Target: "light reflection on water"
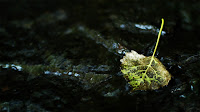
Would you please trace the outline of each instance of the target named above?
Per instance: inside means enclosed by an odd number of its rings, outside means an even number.
[[[54,72],[50,71],[46,70],[48,71],[44,71],[44,74],[49,75],[54,75],[58,76],[65,75],[79,77],[80,75],[81,74],[70,72],[60,72],[58,71]]]
[[[159,33],[159,29],[158,29],[151,25],[145,25],[139,24],[135,24],[135,28],[136,27],[140,29],[147,30],[152,30],[157,32],[158,33]],[[166,33],[167,32],[163,31],[162,30],[161,35],[165,35]]]
[[[22,71],[23,68],[19,65],[11,64],[0,64],[1,67],[2,65],[2,68],[12,68],[13,70]]]
[[[187,97],[185,95],[181,95],[178,97],[185,98]]]
[[[125,28],[125,26],[126,25],[122,24],[121,23],[120,28],[124,29],[122,28]]]
[[[10,68],[17,71],[23,71],[23,67],[19,65],[13,64],[0,64],[0,67],[5,68]],[[43,74],[50,75],[54,75],[59,76],[64,75],[68,74],[67,75],[71,76],[74,74],[71,72],[60,72],[58,71],[54,72],[47,70],[43,72],[45,73]],[[75,78],[76,77],[79,77],[81,75],[77,73],[74,73]]]

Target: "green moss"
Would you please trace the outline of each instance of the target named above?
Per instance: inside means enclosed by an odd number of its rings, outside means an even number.
[[[148,57],[146,57],[137,53],[138,52],[133,51],[130,53],[126,53],[126,56],[122,57],[124,58],[120,60],[122,63],[122,68],[121,72],[124,74],[125,80],[126,78],[131,86],[132,86],[133,90],[145,90],[149,89],[153,90],[166,85],[168,84],[169,80],[171,80],[171,76],[164,66],[158,59],[154,57],[159,41],[161,33],[164,23],[164,19],[162,19],[162,24],[160,30],[155,48],[152,56]]]

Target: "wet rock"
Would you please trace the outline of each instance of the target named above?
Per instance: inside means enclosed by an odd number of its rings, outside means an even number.
[[[51,24],[53,24],[59,21],[63,21],[67,19],[67,15],[65,11],[63,10],[58,10],[53,13],[47,13],[43,14],[39,17],[37,18],[36,22],[41,23],[44,25]]]
[[[105,37],[99,33],[84,26],[80,26],[76,29],[79,29],[77,30],[81,32],[79,33],[83,33],[86,37],[95,41],[96,43],[101,45],[108,49],[108,51],[109,51],[117,55],[119,54],[123,54],[126,50],[127,52],[127,48],[124,47],[119,44],[121,43],[117,43],[114,39],[110,38],[111,39],[105,39]]]
[[[141,35],[148,34],[152,34],[157,35],[159,31],[159,29],[154,26],[146,24],[140,24],[131,22],[122,17],[118,17],[114,15],[110,16],[110,18],[113,22],[114,26],[119,29],[130,32],[134,34],[143,34]],[[162,31],[162,35],[164,35],[167,33],[164,31]]]
[[[164,111],[199,111],[199,82],[199,76],[198,61],[199,55],[197,52],[199,47],[198,38],[199,38],[198,27],[200,25],[198,12],[199,2],[194,0],[189,2],[184,1],[180,2],[174,1],[163,1],[157,4],[155,0],[148,1],[153,5],[139,1],[129,1],[117,0],[114,2],[104,0],[90,1],[89,5],[87,1],[67,1],[62,0],[55,3],[50,0],[48,3],[42,3],[34,4],[30,2],[1,2],[0,7],[1,11],[0,26],[0,45],[0,67],[0,111],[42,111],[46,112],[51,111],[105,111],[109,110],[114,111]],[[133,93],[129,93],[130,89],[120,73],[120,63],[119,61],[123,54],[133,49],[142,54],[152,55],[153,45],[161,17],[164,17],[167,21],[164,30],[166,33],[161,44],[162,52],[157,56],[161,61],[174,76],[168,86],[156,91],[138,91]]]

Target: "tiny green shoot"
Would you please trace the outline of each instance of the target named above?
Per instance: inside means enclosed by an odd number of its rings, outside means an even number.
[[[147,70],[146,68],[145,74],[146,74],[149,68],[149,66],[150,68],[154,59],[154,56],[156,52],[157,48],[160,38],[161,34],[164,24],[164,19],[162,17],[161,21],[162,19],[162,22],[158,36],[155,48],[154,49],[153,56],[152,54],[151,60],[149,64]]]
[[[157,89],[161,86],[167,85],[171,77],[170,73],[166,70],[164,66],[158,59],[154,57],[156,52],[161,35],[162,30],[164,25],[164,20],[162,17],[162,21],[157,40],[152,56],[147,57],[139,54],[134,51],[130,52],[131,53],[126,53],[126,56],[122,57],[124,58],[120,60],[122,63],[122,68],[121,72],[123,73],[125,78],[127,79],[129,83],[133,88],[133,90],[142,90],[153,89]],[[133,58],[134,57],[136,58]]]

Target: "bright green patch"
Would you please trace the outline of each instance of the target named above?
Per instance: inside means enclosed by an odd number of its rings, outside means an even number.
[[[151,89],[153,90],[168,84],[169,80],[171,79],[171,75],[169,73],[158,59],[154,57],[159,41],[163,27],[164,23],[164,19],[162,19],[162,22],[160,30],[158,36],[155,48],[152,56],[148,57],[141,55],[134,51],[133,51],[130,53],[126,53],[126,57],[125,55],[123,59],[121,59],[122,64],[122,68],[121,72],[125,75],[124,76],[128,81],[131,86],[132,86],[133,90],[144,90]]]

